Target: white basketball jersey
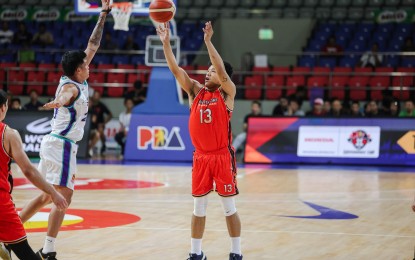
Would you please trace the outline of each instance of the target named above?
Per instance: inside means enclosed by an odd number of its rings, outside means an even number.
[[[79,141],[83,138],[84,130],[85,125],[88,112],[88,85],[85,80],[82,84],[77,82],[76,82],[65,76],[62,76],[60,80],[59,85],[56,92],[55,97],[56,98],[62,87],[67,84],[74,84],[78,88],[79,92],[78,96],[73,103],[69,106],[63,106],[57,109],[55,109],[53,118],[51,121],[52,133],[66,138],[71,140],[75,142]]]

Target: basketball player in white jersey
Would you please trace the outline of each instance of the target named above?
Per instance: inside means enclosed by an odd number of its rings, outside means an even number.
[[[76,156],[78,147],[76,143],[82,139],[84,134],[84,127],[88,111],[88,85],[86,81],[89,76],[89,65],[99,47],[106,17],[111,10],[109,0],[102,0],[102,9],[98,21],[90,38],[86,50],[70,51],[64,54],[61,62],[64,74],[61,78],[55,96],[54,100],[44,105],[44,107],[54,109],[53,119],[51,120],[52,132],[44,137],[41,144],[40,154],[39,171],[45,175],[47,182],[53,184],[57,191],[61,193],[70,205],[73,193],[76,170]],[[48,221],[48,229],[47,234],[43,248],[36,253],[40,258],[49,260],[56,259],[55,241],[65,215],[65,211],[59,210],[53,205]],[[37,212],[46,205],[51,202],[50,194],[42,193],[27,204],[21,211],[20,216],[23,223],[27,221]]]

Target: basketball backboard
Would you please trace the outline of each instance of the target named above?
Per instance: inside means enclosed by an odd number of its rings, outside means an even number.
[[[77,14],[90,15],[94,15],[98,14],[101,10],[101,0],[76,0],[74,1],[75,5],[75,11]],[[133,6],[132,15],[144,16],[148,16],[149,10],[149,6],[151,2],[151,0],[111,0],[111,4],[113,2],[132,2]],[[176,4],[176,0],[172,1]]]
[[[161,43],[159,36],[155,35],[149,35],[146,39],[145,65],[150,66],[168,66],[164,54],[162,41]],[[173,53],[175,55],[177,63],[181,62],[180,61],[180,38],[174,35],[170,36],[170,41]]]

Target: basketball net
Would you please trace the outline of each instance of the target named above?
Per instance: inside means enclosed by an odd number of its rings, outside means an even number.
[[[112,15],[114,20],[114,30],[120,30],[129,31],[129,26],[128,26],[131,14],[132,14],[132,10],[133,4],[130,2],[122,2],[118,3],[113,3],[113,6],[111,12]]]

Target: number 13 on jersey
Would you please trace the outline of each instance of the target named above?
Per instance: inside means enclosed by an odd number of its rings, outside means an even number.
[[[200,109],[200,122],[201,124],[205,123],[207,124],[212,122],[212,113],[210,109],[208,108],[204,110],[202,109]]]

